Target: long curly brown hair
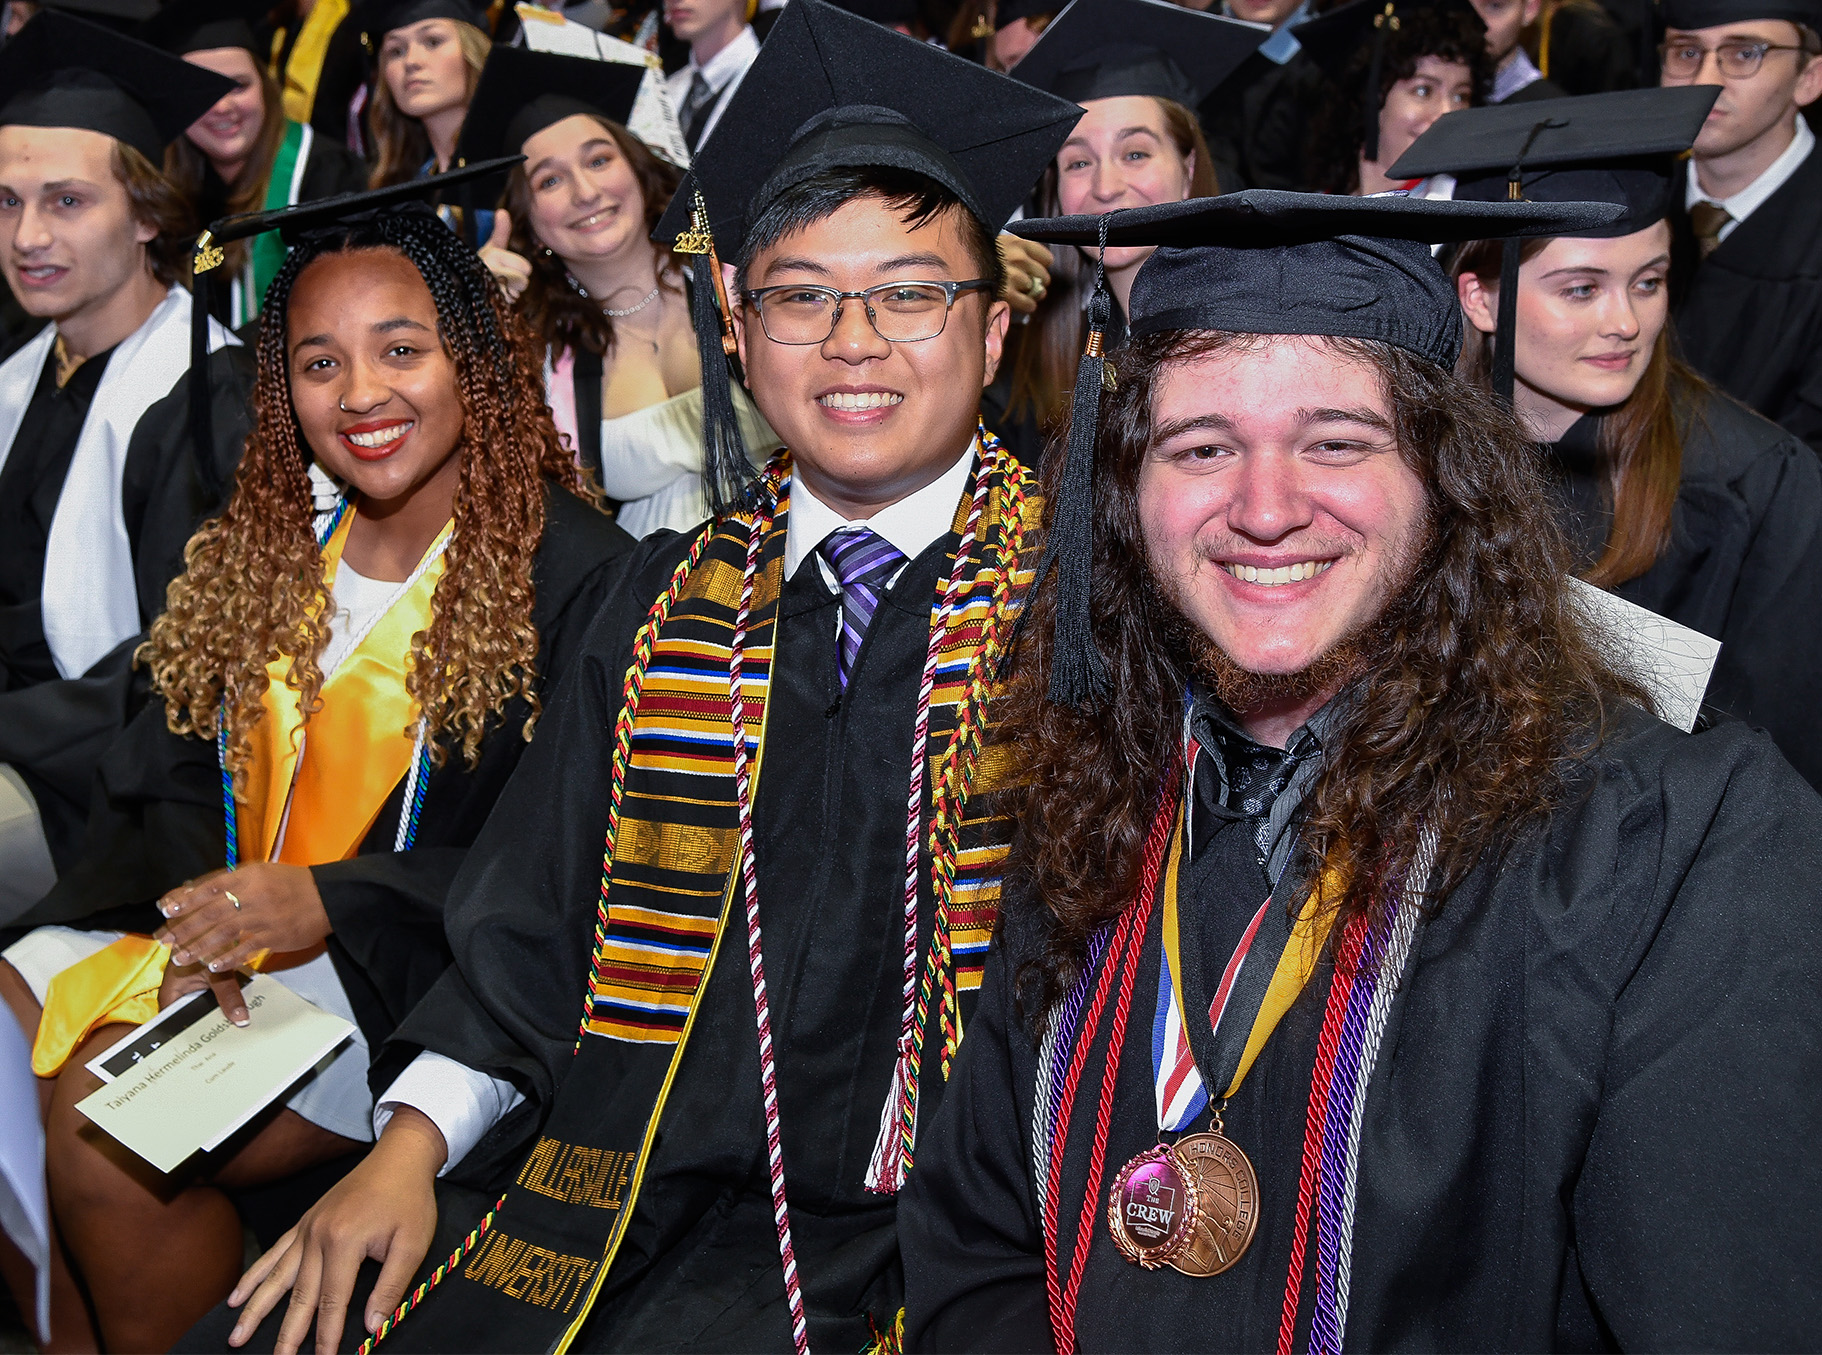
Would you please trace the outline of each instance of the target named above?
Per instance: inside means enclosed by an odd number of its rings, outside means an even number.
[[[1578,764],[1598,743],[1617,702],[1649,707],[1648,694],[1580,613],[1566,578],[1566,547],[1547,507],[1530,446],[1492,399],[1450,372],[1389,344],[1333,339],[1333,351],[1377,367],[1388,392],[1399,448],[1427,488],[1429,537],[1403,592],[1357,642],[1363,662],[1325,739],[1326,759],[1308,797],[1300,844],[1347,884],[1341,897],[1321,900],[1341,920],[1371,911],[1409,878],[1425,828],[1438,834],[1437,861],[1425,895],[1433,907],[1482,859],[1501,850],[1570,793]],[[1021,771],[1009,898],[1046,911],[1047,950],[1020,978],[1028,1012],[1041,1012],[1078,974],[1090,935],[1131,901],[1161,790],[1180,752],[1184,692],[1197,664],[1181,619],[1152,580],[1137,508],[1140,471],[1150,441],[1152,391],[1164,366],[1271,340],[1248,335],[1179,332],[1145,336],[1117,355],[1118,390],[1103,400],[1097,440],[1091,625],[1117,694],[1097,709],[1077,710],[1047,700],[1055,590],[1039,592],[1013,661],[998,737],[1010,743]],[[1054,450],[1045,468],[1046,495],[1053,504],[1062,459]]]
[[[319,708],[330,610],[316,535],[307,451],[288,388],[285,317],[290,293],[302,271],[324,255],[379,249],[400,252],[419,270],[435,302],[441,340],[455,362],[464,418],[453,528],[427,631],[414,635],[407,687],[424,717],[432,754],[439,766],[455,746],[472,768],[488,726],[517,695],[532,708],[521,732],[529,740],[539,707],[533,683],[539,636],[533,622],[532,560],[545,526],[545,480],[585,497],[573,460],[560,443],[545,402],[540,351],[476,255],[426,209],[375,213],[369,220],[308,239],[295,249],[270,285],[257,353],[256,420],[237,473],[235,490],[221,517],[205,523],[186,546],[186,572],[168,588],[167,606],[138,655],[166,703],[168,726],[176,733],[214,739],[226,725],[225,763],[240,785],[251,759],[251,731],[263,716],[268,664],[281,654],[291,659],[285,683],[299,692],[306,719]]]

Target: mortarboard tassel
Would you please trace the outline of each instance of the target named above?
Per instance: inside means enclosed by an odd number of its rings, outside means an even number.
[[[1492,367],[1492,383],[1495,397],[1510,409],[1514,401],[1516,316],[1518,279],[1521,263],[1521,241],[1516,237],[1509,236],[1502,241],[1501,252],[1500,282]],[[1509,173],[1507,198],[1511,202],[1523,201],[1522,180],[1524,161],[1542,131],[1561,128],[1569,124],[1561,118],[1545,118],[1532,127]]]
[[[1363,97],[1365,118],[1363,156],[1368,163],[1377,163],[1379,156],[1379,117],[1383,104],[1380,88],[1383,72],[1385,47],[1390,32],[1397,31],[1400,25],[1392,0],[1388,0],[1382,13],[1374,16],[1371,52]]]
[[[1093,469],[1100,396],[1106,376],[1104,345],[1113,305],[1104,280],[1104,257],[1109,215],[1100,220],[1101,243],[1096,255],[1095,282],[1087,310],[1088,332],[1074,390],[1064,470],[1053,514],[1050,536],[1033,580],[1033,590],[1040,586],[1055,562],[1056,616],[1052,646],[1049,700],[1076,707],[1095,704],[1108,693],[1110,678],[1105,661],[1094,642],[1091,625],[1090,589],[1093,554]]]
[[[213,272],[224,262],[224,252],[205,229],[196,242],[192,260],[191,335],[188,379],[189,417],[196,466],[210,501],[214,503],[224,499],[227,486],[216,482],[211,398],[208,377],[209,339]]]
[[[701,192],[697,189],[691,211],[691,227],[673,244],[673,253],[692,255],[692,319],[698,342],[702,376],[704,479],[710,509],[719,518],[735,513],[747,505],[754,476],[733,403],[728,362],[736,350],[724,286]]]

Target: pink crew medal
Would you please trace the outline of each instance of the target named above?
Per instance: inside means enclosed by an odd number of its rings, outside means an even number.
[[[1200,1213],[1197,1184],[1192,1176],[1180,1170],[1174,1154],[1162,1144],[1133,1157],[1122,1169],[1111,1186],[1108,1204],[1108,1225],[1115,1244],[1126,1259],[1148,1269],[1168,1264],[1184,1251],[1193,1240]]]

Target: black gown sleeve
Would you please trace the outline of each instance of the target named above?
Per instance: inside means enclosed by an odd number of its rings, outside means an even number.
[[[979,1004],[968,1027],[940,1107],[920,1133],[916,1161],[899,1198],[898,1223],[906,1286],[905,1345],[909,1351],[1045,1352],[1052,1351],[1040,1209],[1033,1180],[1029,1140],[1036,1063],[1032,1043],[1016,1007],[1012,981],[1016,964],[1008,950],[1021,951],[1022,924],[1012,920],[996,937],[987,960]]]
[[[376,1059],[372,1084],[381,1093],[419,1051],[429,1050],[514,1085],[528,1098],[458,1163],[454,1173],[461,1181],[484,1181],[515,1161],[524,1138],[541,1116],[574,1049],[591,955],[608,810],[613,728],[635,631],[688,541],[666,531],[644,538],[590,626],[573,666],[546,701],[537,738],[519,761],[452,887],[443,913],[454,964],[406,1018]]]
[[[1614,1003],[1595,1123],[1570,1205],[1581,1280],[1617,1350],[1799,1350],[1814,1345],[1817,1314],[1815,1276],[1822,1272],[1822,1182],[1813,1147],[1822,1137],[1822,1027],[1815,1021],[1816,997],[1822,990],[1822,914],[1814,905],[1814,881],[1822,871],[1822,803],[1761,738],[1733,728],[1677,742],[1655,784],[1645,784],[1637,813],[1661,818],[1660,852],[1630,854],[1615,864],[1615,924],[1605,943],[1632,960]],[[1668,893],[1668,909],[1630,907],[1628,899]],[[1625,935],[1628,921],[1644,935]]]

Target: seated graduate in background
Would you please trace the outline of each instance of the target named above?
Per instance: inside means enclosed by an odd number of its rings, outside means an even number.
[[[209,362],[223,406],[217,411],[218,445],[199,458],[187,436],[185,395],[173,392],[189,366],[191,297],[179,283],[191,223],[186,202],[157,168],[167,145],[228,91],[230,82],[115,32],[59,12],[45,10],[0,49],[0,271],[26,311],[49,323],[0,366],[0,926],[13,921],[45,892],[79,851],[96,762],[143,698],[129,671],[131,655],[181,563],[182,544],[218,499],[212,491],[232,469],[247,422],[234,407],[244,392],[225,355]],[[208,347],[234,343],[225,330],[213,326]]]
[[[1193,109],[1265,38],[1258,28],[1157,0],[1082,0],[1053,22],[1012,73],[1013,78],[1080,104],[1085,113],[1041,180],[1034,198],[1044,215],[1087,213],[1216,194],[1222,190]],[[1020,456],[1035,465],[1049,434],[1065,419],[1086,327],[1083,302],[1092,285],[1095,252],[1067,249],[1054,256],[1034,316],[1010,329],[1006,359],[985,403],[987,422]],[[1147,251],[1117,251],[1102,262],[1115,305],[1109,338],[1121,337],[1131,282]]]
[[[1817,0],[1666,0],[1663,85],[1719,85],[1719,98],[1683,169],[1680,268],[1691,268],[1675,308],[1679,337],[1690,363],[1701,375],[1822,451],[1822,229],[1822,155],[1806,115],[1822,97],[1822,3]]]
[[[1293,190],[1302,187],[1308,119],[1323,79],[1321,69],[1304,54],[1293,30],[1320,10],[1314,0],[1227,0],[1207,7],[1237,19],[1266,26],[1270,34],[1198,105],[1198,113],[1224,190],[1251,187]]]
[[[526,159],[507,176],[506,210],[495,216],[492,242],[481,253],[545,347],[548,389],[554,420],[616,508],[616,521],[633,536],[695,527],[710,515],[703,477],[702,379],[686,277],[669,250],[649,238],[672,199],[681,173],[626,129],[646,68],[498,46],[483,70],[461,147],[467,161],[521,152]],[[762,463],[779,442],[736,382],[731,389],[747,449]]]
[[[1822,1123],[1822,914],[1811,897],[1822,863],[1822,802],[1763,735],[1732,724],[1689,736],[1655,719],[1631,664],[1575,601],[1564,544],[1530,446],[1506,410],[1454,374],[1462,317],[1430,242],[1586,230],[1614,217],[1605,205],[1316,198],[1213,200],[1116,214],[1108,243],[1160,245],[1133,288],[1133,336],[1095,426],[1075,426],[1055,505],[1065,586],[1038,595],[1012,665],[1001,730],[1019,762],[1021,826],[980,1004],[900,1205],[909,1350],[1002,1351],[1789,1349],[1822,1322],[1819,1178],[1809,1165]],[[1097,239],[1099,219],[1019,223],[1057,245]]]
[[[1437,124],[1400,162],[1413,173],[1454,175],[1456,200],[1507,201],[1516,165],[1518,190],[1527,201],[1609,201],[1626,209],[1619,221],[1583,234],[1518,242],[1470,242],[1451,263],[1468,325],[1460,373],[1511,403],[1525,431],[1544,447],[1543,467],[1581,578],[1723,642],[1704,702],[1711,717],[1734,717],[1766,729],[1798,770],[1822,788],[1822,669],[1817,660],[1814,619],[1822,613],[1822,466],[1809,446],[1712,388],[1677,358],[1669,308],[1673,160],[1695,139],[1719,91],[1698,87],[1623,91],[1504,109],[1472,110]],[[1516,257],[1517,292],[1503,311],[1505,269]]]
[[[359,1148],[372,1137],[368,1057],[449,963],[442,904],[452,878],[534,730],[542,700],[570,663],[631,541],[591,503],[545,412],[537,350],[480,262],[407,186],[231,223],[225,234],[279,229],[293,252],[272,283],[259,346],[258,422],[227,509],[191,541],[188,566],[142,653],[158,696],[107,754],[85,857],[64,874],[40,910],[70,924],[37,928],[5,951],[0,989],[34,1041],[34,1070],[48,1080],[47,1169],[58,1224],[109,1349],[162,1350],[230,1290],[243,1260],[240,1220],[219,1187],[261,1184]],[[83,1064],[173,997],[208,983],[236,1022],[248,1020],[234,971],[249,963],[358,1027],[358,1037],[235,1152],[182,1179],[161,1178],[86,1123],[74,1105],[98,1084]],[[312,459],[348,489],[325,507],[313,502]],[[85,1006],[71,992],[105,995]]]
[[[268,8],[261,0],[170,0],[145,28],[146,39],[172,54],[233,81],[233,88],[167,148],[165,173],[191,200],[199,225],[233,214],[273,210],[366,188],[367,166],[337,139],[318,136],[306,121],[289,120],[255,24]],[[215,292],[215,314],[238,330],[257,317],[265,290],[284,258],[283,244],[275,234],[228,245],[225,267],[232,284]]]
[[[1475,9],[1486,27],[1488,53],[1493,69],[1486,103],[1525,102],[1563,97],[1567,92],[1544,76],[1523,45],[1522,34],[1539,18],[1542,0],[1473,0]]]
[[[1484,24],[1468,0],[1391,0],[1356,0],[1295,28],[1304,53],[1328,75],[1311,116],[1303,187],[1319,192],[1365,196],[1409,187],[1409,181],[1392,177],[1386,169],[1441,116],[1485,102],[1493,77]]]
[[[979,428],[978,403],[1004,340],[995,237],[1081,115],[1078,107],[814,0],[790,0],[695,166],[659,236],[696,253],[697,303],[715,302],[714,247],[734,263],[735,341],[758,405],[790,447],[750,486],[726,394],[709,397],[719,517],[696,534],[647,537],[464,868],[447,918],[456,964],[384,1050],[376,1150],[248,1273],[231,1301],[184,1339],[186,1349],[269,1348],[349,1347],[382,1330],[381,1350],[742,1350],[860,1349],[893,1327],[901,1303],[895,1194],[972,1008],[977,965],[996,916],[998,863],[1011,827],[993,813],[994,767],[978,761],[988,686],[1034,562],[1032,474]],[[718,304],[701,308],[704,384],[727,380]],[[527,1257],[549,1258],[536,1286],[514,1280]]]

